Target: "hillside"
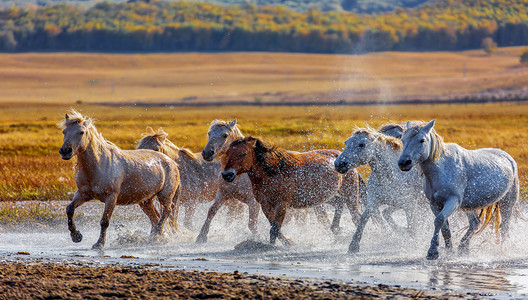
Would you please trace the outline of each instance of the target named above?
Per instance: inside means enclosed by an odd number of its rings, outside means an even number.
[[[0,51],[110,51],[115,52],[136,51],[257,51],[328,53],[355,53],[375,51],[417,51],[460,50],[480,48],[483,38],[491,37],[501,46],[528,45],[528,0],[503,0],[481,1],[460,0],[456,1],[441,1],[421,6],[417,9],[399,9],[391,13],[371,15],[362,15],[346,12],[323,12],[312,10],[300,13],[283,7],[259,6],[249,4],[230,6],[182,1],[174,2],[158,1],[150,3],[117,3],[103,2],[89,8],[65,5],[20,8],[14,7],[0,10]]]
[[[316,9],[322,11],[340,11],[344,10],[359,13],[377,13],[391,11],[397,8],[409,8],[416,7],[424,3],[435,0],[327,0],[323,1],[313,0],[200,0],[195,2],[205,2],[224,5],[234,5],[253,4],[261,6],[275,6],[282,5],[294,11],[301,12],[311,9]],[[18,6],[23,7],[29,4],[44,6],[49,6],[61,3],[72,5],[92,6],[96,4],[105,1],[99,0],[7,0],[0,0],[0,6],[6,8],[13,6]],[[126,2],[130,0],[106,0],[109,2]],[[180,0],[168,0],[173,2]]]

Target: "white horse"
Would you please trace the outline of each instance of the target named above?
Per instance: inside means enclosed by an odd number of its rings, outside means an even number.
[[[357,129],[354,133],[345,143],[345,148],[334,163],[336,171],[345,174],[349,169],[368,164],[372,172],[368,180],[368,190],[366,207],[361,217],[352,241],[349,247],[349,253],[359,252],[359,245],[366,223],[382,204],[389,206],[383,212],[383,218],[394,228],[398,227],[392,218],[391,213],[398,209],[403,209],[406,215],[408,231],[413,232],[417,226],[418,209],[421,204],[427,203],[423,189],[423,180],[418,171],[404,172],[398,169],[397,161],[402,147],[401,141],[394,137],[383,134],[370,127]]]
[[[425,125],[414,125],[408,122],[406,130],[402,138],[403,149],[398,162],[399,168],[404,171],[410,171],[414,165],[419,164],[425,177],[425,193],[430,202],[431,209],[436,217],[434,221],[434,232],[427,255],[427,259],[438,259],[439,232],[441,229],[447,248],[451,248],[451,235],[447,220],[449,216],[458,209],[465,210],[469,223],[469,228],[461,240],[458,250],[463,254],[469,253],[469,242],[481,222],[476,210],[487,208],[495,203],[495,217],[500,219],[500,233],[503,241],[506,237],[514,207],[518,201],[519,189],[518,169],[515,160],[508,154],[502,150],[490,148],[471,150],[465,149],[454,143],[444,143],[442,138],[433,129],[435,119]]]
[[[63,129],[64,141],[59,151],[62,159],[68,160],[77,155],[76,176],[76,184],[78,189],[75,193],[71,202],[66,209],[68,220],[68,226],[72,240],[77,243],[82,240],[82,235],[76,228],[73,219],[75,209],[84,203],[93,199],[97,199],[106,204],[100,224],[101,226],[100,236],[97,242],[93,245],[92,249],[102,249],[105,242],[106,233],[112,213],[116,205],[124,205],[139,204],[152,223],[151,236],[161,235],[165,221],[173,211],[176,215],[179,206],[180,184],[178,165],[166,155],[150,150],[122,150],[115,145],[109,142],[96,130],[92,119],[83,116],[76,111],[71,111],[59,125]],[[162,207],[161,218],[154,207],[153,200],[156,195]]]

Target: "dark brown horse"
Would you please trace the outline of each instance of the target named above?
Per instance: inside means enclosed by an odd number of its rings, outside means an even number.
[[[258,138],[247,137],[235,141],[230,145],[223,160],[224,170],[221,175],[227,182],[231,182],[239,175],[247,173],[251,181],[254,195],[271,225],[270,234],[270,243],[274,244],[278,237],[286,246],[291,242],[281,234],[281,229],[287,209],[292,208],[303,208],[315,206],[331,201],[341,202],[341,207],[345,202],[351,209],[352,216],[358,216],[357,207],[359,196],[359,176],[356,170],[343,176],[335,171],[333,165],[335,159],[339,156],[340,152],[336,150],[317,150],[301,153],[287,151],[267,144]]]

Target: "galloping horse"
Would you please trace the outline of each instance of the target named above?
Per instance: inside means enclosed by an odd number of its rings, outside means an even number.
[[[263,211],[271,225],[270,234],[270,243],[274,244],[278,237],[286,246],[291,242],[281,234],[281,229],[285,214],[288,208],[304,208],[319,205],[333,199],[344,202],[357,209],[359,194],[359,174],[355,170],[345,175],[341,175],[334,170],[333,162],[340,152],[336,150],[317,150],[301,153],[291,152],[267,145],[262,140],[252,137],[248,137],[234,141],[229,147],[223,159],[224,171],[221,176],[228,182],[232,182],[238,176],[247,173],[251,182],[256,200],[260,203]],[[355,211],[350,211],[353,216]]]
[[[214,203],[210,208],[205,221],[197,238],[196,243],[203,243],[207,242],[207,235],[213,218],[224,203],[231,199],[236,199],[248,205],[249,211],[249,219],[248,226],[253,235],[257,234],[257,227],[258,215],[260,210],[260,206],[254,197],[249,178],[245,175],[238,178],[234,182],[228,183],[218,178],[219,182],[219,186]],[[223,157],[227,148],[234,139],[244,138],[235,120],[231,122],[216,120],[212,121],[208,131],[208,141],[202,152],[203,159],[207,161],[212,161],[216,157]]]
[[[425,193],[430,202],[431,208],[435,216],[434,225],[435,229],[427,255],[427,259],[437,259],[439,255],[438,249],[440,229],[443,235],[447,248],[451,248],[451,235],[447,218],[458,209],[465,210],[469,223],[469,228],[463,237],[458,248],[459,252],[463,254],[469,253],[469,242],[481,222],[476,210],[486,208],[495,204],[495,217],[500,219],[500,232],[503,241],[508,233],[510,220],[519,195],[519,184],[517,164],[511,156],[502,150],[490,148],[471,150],[465,149],[454,143],[444,143],[442,138],[434,130],[435,119],[425,125],[413,125],[408,122],[406,130],[402,138],[403,149],[398,161],[399,168],[404,171],[409,171],[415,165],[419,164],[425,177]]]
[[[368,190],[366,207],[361,217],[352,241],[349,247],[349,253],[358,252],[360,243],[364,228],[370,218],[377,210],[380,205],[389,205],[383,212],[384,219],[394,228],[398,227],[392,218],[391,213],[397,209],[404,209],[407,219],[407,227],[411,233],[417,228],[417,210],[421,203],[427,203],[423,189],[423,180],[417,170],[410,172],[403,172],[398,169],[397,163],[402,147],[401,141],[394,137],[383,134],[371,128],[358,128],[354,133],[345,143],[345,148],[334,163],[335,169],[344,175],[349,169],[368,164],[372,172],[368,181]]]
[[[66,209],[70,234],[73,242],[79,243],[82,239],[82,234],[77,230],[73,220],[74,211],[77,207],[90,200],[97,199],[106,204],[100,224],[101,226],[100,236],[97,242],[93,245],[92,249],[102,249],[105,242],[106,233],[115,205],[122,205],[139,204],[152,223],[151,236],[155,236],[162,233],[164,223],[173,210],[173,201],[175,201],[174,209],[176,214],[179,205],[180,183],[179,173],[177,164],[164,154],[150,150],[122,150],[105,139],[96,129],[91,118],[85,117],[73,109],[59,125],[63,128],[64,140],[59,152],[63,160],[68,160],[77,155],[76,174],[76,184],[78,189],[75,193],[73,199]],[[162,207],[161,219],[159,216],[152,201],[156,195]]]
[[[165,154],[178,163],[181,180],[181,195],[180,202],[185,210],[184,226],[189,229],[193,229],[192,219],[198,202],[209,202],[214,200],[221,183],[224,181],[220,179],[221,166],[219,161],[208,162],[200,158],[199,156],[184,148],[180,148],[175,145],[167,138],[168,134],[161,129],[161,128],[155,133],[149,126],[150,132],[145,134],[142,139],[138,142],[137,149],[150,149]],[[228,201],[228,205],[231,211],[239,212],[239,207],[235,201]]]

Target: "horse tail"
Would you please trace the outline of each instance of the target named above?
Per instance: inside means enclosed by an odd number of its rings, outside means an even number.
[[[172,233],[175,233],[180,231],[178,227],[177,220],[178,218],[179,208],[181,201],[181,185],[180,183],[176,192],[172,202],[172,209],[171,213],[168,218],[169,231]]]
[[[479,214],[479,218],[481,222],[481,227],[475,234],[479,234],[490,224],[495,233],[497,240],[497,242],[500,241],[500,234],[501,214],[501,210],[499,201],[480,210]]]

